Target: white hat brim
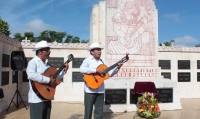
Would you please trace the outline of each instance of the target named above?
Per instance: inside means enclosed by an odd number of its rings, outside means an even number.
[[[89,48],[88,51],[90,51],[96,48],[100,48],[102,50],[105,48],[97,47],[92,47],[94,48]]]
[[[36,48],[31,51],[36,51],[40,49],[46,48],[48,47],[38,47],[40,48]]]

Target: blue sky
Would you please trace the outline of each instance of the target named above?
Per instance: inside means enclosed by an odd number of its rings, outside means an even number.
[[[90,27],[89,28],[90,22],[90,15],[93,5],[98,3],[101,0],[8,0],[0,0],[0,17],[9,23],[11,33],[13,34],[18,32],[23,34],[26,31],[33,31],[36,37],[41,32],[47,29],[49,30],[53,30],[62,32],[66,32],[74,36],[78,36],[82,39],[89,39]],[[159,43],[168,42],[172,40],[175,40],[177,46],[193,46],[200,43],[200,0],[154,0],[156,7],[158,10],[158,33]]]

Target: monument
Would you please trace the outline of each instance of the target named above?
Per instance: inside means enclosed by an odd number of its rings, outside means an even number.
[[[180,97],[177,88],[177,82],[167,79],[163,78],[161,75],[161,67],[158,66],[158,59],[157,55],[158,49],[158,12],[155,5],[153,0],[107,0],[103,1],[100,1],[98,5],[94,5],[92,10],[91,19],[91,42],[100,42],[106,49],[102,51],[103,57],[106,61],[107,65],[110,66],[115,63],[119,61],[127,53],[129,53],[129,61],[125,63],[118,73],[110,79],[105,81],[105,101],[104,112],[117,112],[132,111],[136,111],[136,106],[132,103],[131,96],[131,90],[133,89],[135,82],[154,82],[157,89],[160,95],[157,96],[162,99],[162,103],[160,105],[161,110],[168,110],[181,109]]]

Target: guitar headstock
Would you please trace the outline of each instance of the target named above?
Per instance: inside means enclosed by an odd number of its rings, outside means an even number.
[[[126,56],[121,59],[121,63],[124,63],[128,61],[129,59],[129,55],[128,57],[129,53],[126,53]]]
[[[69,62],[73,60],[74,57],[71,53],[68,57],[68,61],[66,62]]]

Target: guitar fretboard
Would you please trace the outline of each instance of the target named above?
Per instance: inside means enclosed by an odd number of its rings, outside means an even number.
[[[121,59],[121,60],[107,68],[105,71],[105,73],[108,73],[109,71],[119,65],[117,64],[119,63],[123,63],[127,61],[128,61],[129,57],[128,58],[128,53],[126,56]]]
[[[53,76],[54,79],[56,79],[56,78],[59,74],[66,66],[63,64],[56,72]],[[71,61],[69,60],[68,60],[64,63],[69,63]]]
[[[120,62],[118,62],[114,64],[109,67],[105,70],[105,73],[107,73],[111,70],[117,66],[118,66],[118,63]]]

